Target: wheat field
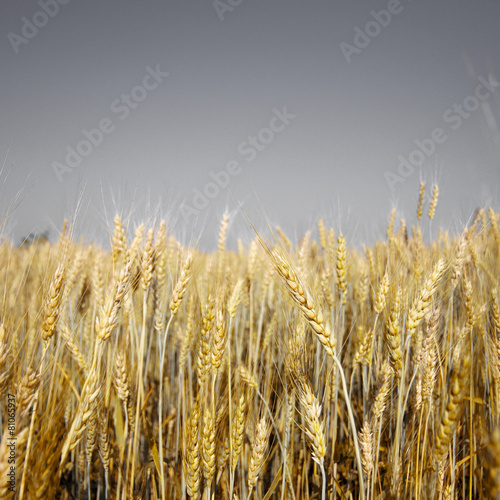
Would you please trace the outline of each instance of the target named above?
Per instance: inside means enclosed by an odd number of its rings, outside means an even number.
[[[2,435],[0,446],[0,498],[39,499],[280,499],[299,500],[400,498],[411,499],[500,498],[500,217],[489,207],[477,211],[474,219],[457,236],[441,230],[432,241],[422,235],[436,212],[437,186],[427,208],[422,184],[411,228],[392,212],[386,233],[373,245],[359,249],[321,219],[294,247],[281,229],[255,233],[250,245],[239,241],[236,252],[226,248],[229,215],[222,216],[217,250],[207,253],[179,243],[165,222],[134,227],[115,216],[110,250],[74,239],[71,224],[63,227],[58,242],[39,241],[18,248],[5,239],[0,245],[0,412]]]

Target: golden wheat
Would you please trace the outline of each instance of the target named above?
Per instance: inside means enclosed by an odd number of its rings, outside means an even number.
[[[193,498],[242,499],[385,498],[498,498],[500,489],[498,456],[500,405],[500,259],[499,214],[489,207],[478,210],[472,224],[457,236],[443,230],[431,239],[439,191],[434,185],[427,220],[423,221],[425,186],[421,182],[416,213],[395,227],[396,211],[391,212],[386,235],[372,245],[353,247],[322,218],[295,243],[279,227],[269,241],[260,233],[246,246],[240,238],[233,252],[229,213],[223,213],[214,253],[181,244],[162,220],[154,229],[141,223],[133,233],[119,215],[114,217],[109,252],[93,243],[73,242],[66,227],[57,243],[43,241],[17,248],[7,241],[0,242],[0,285],[3,291],[0,318],[0,455],[0,497],[8,498],[7,474],[14,466],[18,498]],[[10,431],[16,439],[14,462],[10,463]]]

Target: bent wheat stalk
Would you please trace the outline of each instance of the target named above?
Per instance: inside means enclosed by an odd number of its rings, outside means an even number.
[[[339,359],[335,353],[335,341],[334,337],[331,333],[328,324],[323,322],[323,315],[314,302],[308,289],[299,276],[297,272],[293,267],[286,253],[278,247],[271,250],[261,241],[284,287],[293,303],[298,307],[313,330],[328,354],[336,364],[339,370],[343,388],[351,429],[355,450],[356,460],[359,473],[360,488],[362,500],[365,498],[364,484],[362,463],[357,431],[353,412],[350,400],[344,371]]]

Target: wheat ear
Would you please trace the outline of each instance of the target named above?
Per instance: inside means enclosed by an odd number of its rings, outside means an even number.
[[[280,248],[276,248],[271,251],[270,257],[281,281],[293,302],[301,311],[323,346],[330,356],[334,357],[335,340],[330,331],[328,324],[324,322],[322,313],[317,308],[315,303],[312,298],[310,293],[292,266],[286,254]]]
[[[415,300],[409,312],[406,326],[409,335],[412,335],[426,314],[429,310],[433,296],[436,291],[441,279],[443,276],[445,268],[445,264],[443,259],[440,259],[435,265],[432,272],[426,281],[418,296]]]
[[[185,443],[184,460],[183,462],[187,493],[192,498],[196,500],[199,496],[200,484],[200,461],[199,438],[199,428],[200,414],[199,401],[196,401],[191,414],[187,421],[185,432]]]
[[[441,419],[436,435],[436,446],[434,455],[436,460],[439,461],[444,457],[453,434],[457,425],[462,407],[462,402],[467,380],[467,374],[470,364],[468,357],[464,357],[461,366],[454,371],[450,384],[450,393],[447,405]]]
[[[326,499],[326,476],[324,466],[324,458],[326,453],[326,449],[324,427],[324,423],[320,420],[321,412],[321,407],[308,381],[300,378],[297,382],[297,390],[304,417],[305,423],[304,431],[309,439],[312,451],[312,458],[319,466],[323,475],[322,492],[322,500]]]
[[[215,421],[214,416],[209,409],[205,409],[205,412],[203,422],[203,433],[202,468],[207,490],[207,498],[210,498],[210,486],[215,473],[216,463]]]
[[[252,453],[248,473],[248,499],[250,499],[252,491],[256,484],[262,469],[264,462],[268,439],[269,430],[270,428],[266,418],[262,417],[258,423],[256,429],[252,447]]]
[[[433,189],[433,193],[429,208],[428,216],[431,221],[433,220],[438,200],[439,190],[438,186],[439,185],[435,184]]]
[[[417,217],[420,222],[421,219],[423,210],[423,206],[425,190],[425,185],[422,181],[420,184],[419,197],[417,212]]]

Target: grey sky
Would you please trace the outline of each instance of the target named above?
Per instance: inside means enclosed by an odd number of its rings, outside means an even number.
[[[76,196],[84,186],[80,227],[89,237],[98,236],[116,209],[126,213],[135,206],[134,217],[154,216],[154,207],[159,197],[172,225],[188,239],[202,229],[209,241],[217,231],[216,222],[226,206],[233,210],[241,200],[251,213],[255,207],[291,233],[300,232],[320,216],[352,238],[366,239],[382,231],[392,206],[412,224],[421,177],[429,184],[439,181],[438,222],[461,225],[475,206],[487,203],[500,208],[500,149],[492,126],[499,118],[500,90],[495,88],[469,117],[452,121],[457,112],[444,113],[457,102],[474,106],[474,93],[479,82],[470,75],[463,58],[466,53],[476,74],[491,82],[498,73],[500,3],[493,1],[306,1],[221,0],[215,5],[230,7],[219,15],[213,2],[105,0],[65,0],[65,5],[45,0],[52,16],[41,14],[43,1],[4,2],[0,24],[1,105],[0,154],[5,163],[0,192],[4,212],[22,187],[22,200],[7,224],[14,237],[56,226],[74,210]],[[429,138],[435,128],[441,128],[446,137],[419,169],[389,186],[387,171],[398,174],[399,155],[408,159],[417,139]],[[104,120],[108,131],[77,167],[56,177],[54,162],[64,166],[69,147],[75,149],[85,137],[81,130],[94,130]],[[348,62],[340,46],[344,42],[354,46],[355,26],[376,36],[358,35],[358,46]],[[20,42],[24,19],[43,25],[33,37]],[[207,206],[196,209],[193,189],[208,190]],[[220,182],[229,179],[228,188],[217,188],[211,176],[229,168],[232,173],[218,176]],[[377,21],[371,12],[389,9],[398,12]],[[134,89],[139,103],[122,96],[143,83],[151,90]],[[144,78],[156,68],[170,74],[157,80]],[[295,115],[284,123],[272,120],[276,113]],[[257,137],[258,143],[252,147],[250,136]]]

